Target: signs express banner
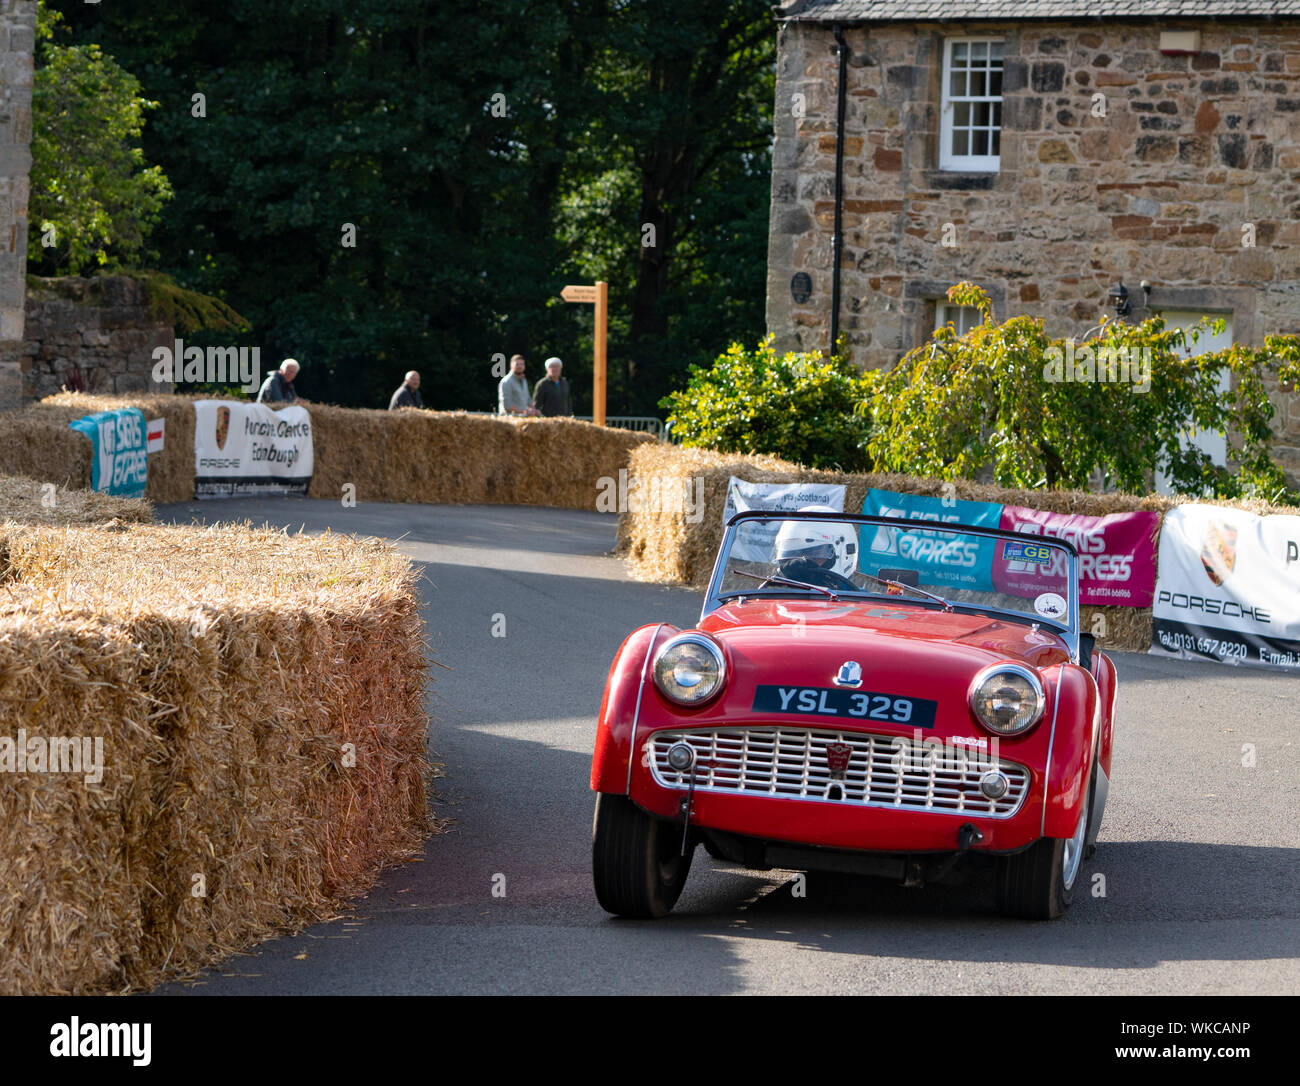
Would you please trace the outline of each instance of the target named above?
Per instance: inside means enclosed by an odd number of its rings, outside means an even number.
[[[99,493],[139,498],[144,496],[147,483],[148,455],[146,444],[146,419],[138,408],[126,408],[97,413],[71,422],[69,427],[88,437],[92,444],[91,488]]]
[[[1160,525],[1160,514],[1148,511],[1109,514],[1100,517],[1062,514],[1023,507],[1003,506],[1001,521],[1002,529],[1057,538],[1072,543],[1078,551],[1080,603],[1086,605],[1149,607],[1153,601],[1155,585],[1156,536]],[[1054,550],[1055,566],[1018,565],[1020,569],[995,570],[994,584],[999,591],[1031,597],[1042,591],[1042,578],[1055,579],[1064,575],[1065,554]]]
[[[996,540],[969,536],[955,537],[940,533],[906,532],[883,526],[864,526],[860,550],[863,570],[872,574],[882,567],[920,571],[924,585],[946,585],[984,591],[993,591],[992,570]],[[869,489],[863,503],[864,514],[943,523],[956,523],[995,528],[999,526],[1002,509],[998,504],[939,498]]]
[[[756,510],[793,512],[810,505],[826,506],[838,512],[843,512],[846,489],[844,485],[808,483],[750,483],[734,476],[730,477],[723,519],[724,525],[737,511]],[[736,537],[731,553],[733,558],[749,561],[764,562],[770,559],[779,524],[749,524]]]
[[[1175,507],[1165,515],[1159,547],[1159,568],[1155,591],[1152,654],[1300,670],[1300,516],[1259,516],[1235,509],[1193,504]]]
[[[305,408],[294,405],[276,411],[262,404],[225,401],[196,401],[195,406],[195,498],[218,498],[269,494],[306,496],[313,470],[313,449],[310,416]]]

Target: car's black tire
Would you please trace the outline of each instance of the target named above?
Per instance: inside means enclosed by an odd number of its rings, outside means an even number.
[[[1046,920],[1059,918],[1069,907],[1081,873],[1086,845],[1087,824],[1094,797],[1096,776],[1094,767],[1085,804],[1080,814],[1081,838],[1078,828],[1072,839],[1043,838],[1023,852],[1000,858],[997,875],[997,897],[999,910],[1006,915],[1023,919]],[[1067,879],[1067,863],[1071,853],[1069,845],[1080,854],[1073,860],[1073,875]]]
[[[635,806],[627,797],[602,793],[598,795],[593,824],[592,855],[595,892],[600,905],[607,911],[618,916],[637,918],[658,918],[668,914],[678,899],[688,875],[695,843],[688,844],[687,856],[680,856],[682,825],[652,817]]]

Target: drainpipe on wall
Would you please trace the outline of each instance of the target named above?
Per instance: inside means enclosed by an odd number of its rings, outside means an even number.
[[[834,185],[834,221],[832,241],[832,287],[830,325],[830,354],[834,355],[838,338],[841,289],[841,259],[843,248],[842,223],[844,133],[847,69],[849,51],[840,24],[833,24],[833,35],[837,44],[838,60],[838,78],[836,112],[836,139]]]

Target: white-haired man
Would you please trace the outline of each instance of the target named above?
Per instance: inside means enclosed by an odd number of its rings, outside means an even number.
[[[257,403],[292,403],[300,399],[292,385],[300,369],[299,363],[295,359],[286,358],[277,370],[272,372],[262,385],[257,398]]]
[[[395,391],[390,400],[389,411],[404,407],[423,408],[422,398],[419,392],[420,376],[416,370],[406,372],[403,384]]]
[[[545,364],[547,376],[539,381],[534,390],[533,405],[541,415],[551,417],[572,415],[570,396],[569,381],[561,376],[562,362],[558,357],[550,357]]]

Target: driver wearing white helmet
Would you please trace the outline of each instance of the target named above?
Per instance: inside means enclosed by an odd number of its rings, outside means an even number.
[[[861,590],[847,575],[857,569],[857,533],[855,527],[847,522],[811,520],[787,520],[779,529],[774,543],[773,560],[781,577],[833,590]],[[828,506],[815,505],[804,507],[797,512],[836,512]]]

